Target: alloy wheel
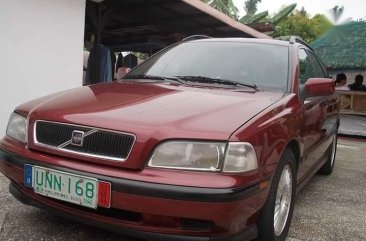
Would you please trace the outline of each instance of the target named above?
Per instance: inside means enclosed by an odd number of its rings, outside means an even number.
[[[291,206],[292,192],[292,185],[293,179],[291,167],[290,165],[286,165],[283,169],[281,175],[278,186],[276,195],[274,215],[274,230],[276,236],[280,236],[285,228],[288,218]]]

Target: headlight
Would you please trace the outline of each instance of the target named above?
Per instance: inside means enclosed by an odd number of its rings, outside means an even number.
[[[156,148],[148,164],[151,167],[156,167],[174,169],[210,171],[219,171],[235,173],[244,172],[257,169],[258,165],[256,155],[253,147],[248,143],[237,143],[233,142],[228,144],[223,142],[200,142],[178,141],[170,141],[161,144]]]
[[[200,142],[171,141],[170,141],[160,144],[155,150],[147,166],[153,167],[157,167],[177,169],[196,170],[216,171],[220,170],[220,161],[223,160],[226,143]]]
[[[230,142],[227,147],[224,166],[223,171],[226,172],[245,172],[257,169],[258,167],[257,159],[255,151],[251,144],[247,143],[240,143]]]
[[[9,120],[6,133],[7,133],[7,135],[21,142],[26,143],[27,141],[26,134],[27,136],[27,119],[24,117],[16,113],[12,113]]]

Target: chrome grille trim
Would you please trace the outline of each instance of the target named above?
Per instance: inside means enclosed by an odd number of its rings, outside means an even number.
[[[63,148],[71,144],[72,140],[71,142],[71,139],[67,141],[56,147],[60,148]],[[85,137],[86,137],[99,131],[100,130],[93,129],[89,131],[82,136]]]
[[[42,120],[37,120],[34,122],[33,133],[34,144],[38,146],[61,152],[73,154],[81,156],[90,157],[100,159],[122,162],[127,160],[133,148],[136,141],[136,137],[134,134],[125,132],[117,131],[106,129],[95,127],[86,126],[66,123],[50,121]],[[71,150],[63,148],[72,143],[71,142],[71,135],[69,140],[57,146],[50,145],[42,143],[37,140],[37,123],[41,122],[59,125],[71,126],[77,128],[81,128],[92,129],[86,133],[85,137],[101,131],[103,132],[112,133],[116,134],[129,136],[133,138],[133,141],[130,148],[128,153],[125,158],[119,158],[111,156],[94,154]]]

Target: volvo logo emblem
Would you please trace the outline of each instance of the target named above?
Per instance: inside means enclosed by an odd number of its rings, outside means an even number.
[[[71,145],[78,146],[83,146],[84,138],[84,134],[86,134],[82,131],[80,131],[74,130],[72,133],[71,141]]]

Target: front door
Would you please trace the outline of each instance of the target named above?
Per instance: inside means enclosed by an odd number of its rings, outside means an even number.
[[[304,157],[298,171],[298,179],[299,181],[308,174],[325,153],[330,143],[330,136],[333,129],[331,123],[330,125],[331,117],[329,110],[331,109],[330,104],[330,99],[323,97],[311,97],[304,100],[303,105],[303,125],[301,134]],[[299,51],[299,81],[300,89],[311,78],[317,77],[320,78],[327,78],[327,73],[322,70],[314,55],[306,49],[300,48]]]

